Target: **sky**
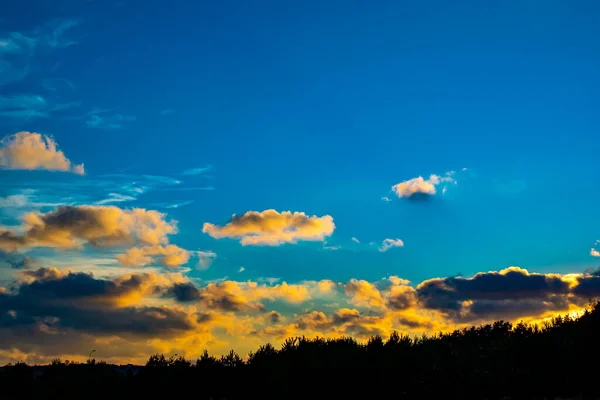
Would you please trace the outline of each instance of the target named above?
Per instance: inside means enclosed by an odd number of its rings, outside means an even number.
[[[233,349],[243,354],[267,342],[278,343],[292,335],[353,336],[360,340],[396,330],[410,334],[432,333],[500,319],[538,321],[555,314],[575,312],[600,293],[600,226],[599,199],[600,93],[600,3],[592,1],[421,2],[307,1],[210,2],[30,0],[13,4],[0,19],[0,233],[0,364],[22,360],[43,363],[57,357],[83,361],[94,348],[96,357],[112,362],[142,362],[155,351],[197,357],[205,348],[218,355]]]

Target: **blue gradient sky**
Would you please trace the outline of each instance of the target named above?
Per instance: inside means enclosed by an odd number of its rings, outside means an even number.
[[[59,38],[70,46],[50,45],[32,54],[13,54],[0,47],[0,129],[3,136],[23,131],[52,134],[70,160],[85,163],[86,178],[43,171],[0,171],[0,195],[5,197],[47,185],[51,190],[34,194],[36,202],[60,203],[96,201],[147,175],[168,177],[181,183],[159,185],[118,206],[156,209],[179,221],[180,232],[173,241],[183,248],[214,251],[218,256],[208,271],[189,270],[190,277],[242,280],[275,277],[291,282],[306,279],[378,279],[391,274],[417,282],[434,277],[497,270],[513,265],[541,272],[579,272],[598,263],[589,250],[600,235],[599,195],[600,68],[600,3],[592,1],[459,2],[297,2],[30,1],[13,4],[0,20],[0,38],[15,32],[55,32],[75,21]],[[326,242],[303,242],[272,247],[241,246],[238,240],[215,239],[201,232],[203,223],[225,224],[235,214],[272,208],[332,216],[337,229]],[[425,202],[409,201],[390,193],[391,186],[408,179],[455,170],[457,183]],[[41,96],[45,99],[44,115],[6,113],[2,110],[29,109],[16,95]],[[402,238],[405,247],[379,252],[378,247],[385,238]],[[3,206],[2,225],[15,224],[17,213]],[[186,169],[213,166],[198,175],[181,175]],[[49,260],[70,256],[52,251]],[[102,180],[105,186],[88,184],[90,180]]]

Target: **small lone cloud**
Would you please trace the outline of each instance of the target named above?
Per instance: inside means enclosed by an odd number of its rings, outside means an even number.
[[[162,115],[167,115],[175,113],[175,110],[170,108],[166,108],[166,109],[161,110],[159,114]]]
[[[198,259],[198,263],[197,265],[198,269],[203,270],[203,271],[208,269],[212,264],[214,260],[217,256],[217,254],[212,251],[198,251],[196,252]]]
[[[190,176],[193,175],[198,175],[206,172],[212,169],[212,165],[206,165],[206,166],[188,169],[182,172],[181,174]]]
[[[241,266],[238,270],[239,273],[241,273],[245,271],[245,267]]]
[[[397,247],[403,247],[404,245],[403,241],[399,239],[395,239],[387,238],[383,240],[382,244],[379,249],[380,252],[385,252],[392,248]]]
[[[381,200],[385,202],[389,202],[393,201],[389,198],[390,197],[385,196],[381,197]]]
[[[456,184],[456,181],[453,177],[455,171],[449,171],[443,176],[436,175],[434,174],[430,175],[429,179],[425,179],[421,176],[407,180],[392,186],[392,189],[399,198],[420,199],[426,199],[438,193],[435,187],[443,183],[452,183]],[[445,194],[445,186],[442,190]]]
[[[360,244],[359,238],[358,240],[356,237],[352,237],[351,240],[356,243]]]
[[[597,250],[593,248],[590,251],[590,255],[594,257],[600,257],[600,251]]]

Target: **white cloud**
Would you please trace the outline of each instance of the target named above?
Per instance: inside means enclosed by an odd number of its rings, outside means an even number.
[[[95,109],[87,113],[88,118],[86,121],[86,125],[91,128],[106,129],[120,129],[124,128],[126,124],[136,121],[136,117],[132,116],[124,115],[117,113],[110,115],[99,115],[101,114],[105,114],[109,111],[103,110]]]
[[[381,247],[379,249],[380,252],[385,252],[392,248],[397,247],[402,247],[404,246],[404,242],[400,239],[396,239],[386,238],[382,243]]]
[[[590,255],[594,257],[600,257],[600,251],[596,250],[597,249],[592,248],[590,252]]]
[[[202,270],[206,270],[210,267],[214,260],[217,256],[217,254],[212,251],[198,251],[196,252],[198,259],[198,263],[197,265],[198,269]]]
[[[360,244],[359,238],[358,240],[356,237],[352,237],[351,240],[356,243]]]
[[[207,166],[188,169],[182,172],[182,175],[198,175],[208,171],[212,169],[212,165],[205,165]]]

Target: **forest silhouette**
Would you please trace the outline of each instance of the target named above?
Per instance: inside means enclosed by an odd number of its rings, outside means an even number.
[[[233,351],[217,359],[206,351],[195,362],[176,356],[152,355],[144,366],[118,367],[90,358],[87,363],[69,363],[56,359],[48,366],[29,366],[23,363],[5,366],[0,371],[1,398],[120,399],[163,399],[187,397],[195,399],[311,399],[318,398],[341,399],[351,398],[372,399],[519,399],[600,398],[600,386],[597,372],[600,353],[600,301],[591,305],[577,318],[557,316],[541,325],[516,324],[500,321],[487,325],[428,336],[411,337],[395,332],[386,339],[376,336],[361,344],[349,337],[334,339],[312,338],[288,338],[279,350],[267,343],[244,358]]]

